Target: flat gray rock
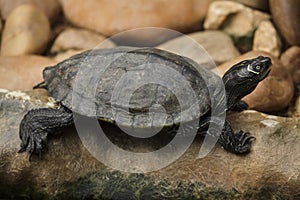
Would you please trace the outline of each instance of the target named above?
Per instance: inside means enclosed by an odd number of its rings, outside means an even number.
[[[202,139],[198,138],[183,156],[172,164],[158,171],[143,174],[127,173],[113,170],[106,167],[90,155],[81,142],[74,127],[66,128],[63,134],[49,138],[48,150],[41,160],[35,155],[30,163],[26,154],[17,154],[20,143],[18,126],[25,113],[30,109],[40,107],[56,107],[55,103],[48,97],[46,92],[39,90],[31,92],[21,92],[0,90],[0,194],[1,198],[31,198],[38,199],[51,197],[58,199],[167,199],[250,199],[300,199],[300,118],[286,118],[268,115],[253,111],[248,111],[228,116],[234,129],[248,131],[256,137],[251,153],[246,156],[237,156],[226,152],[218,144],[209,155],[202,159],[197,159]],[[117,131],[115,127],[110,127],[111,132]]]

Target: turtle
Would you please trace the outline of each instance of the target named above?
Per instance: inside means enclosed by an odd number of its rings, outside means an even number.
[[[19,135],[21,142],[19,152],[28,152],[30,159],[33,154],[41,155],[47,145],[48,135],[56,133],[62,128],[74,124],[74,113],[89,117],[95,117],[100,120],[113,124],[117,121],[123,125],[132,127],[147,128],[154,126],[153,120],[148,113],[153,104],[161,104],[167,114],[164,120],[160,120],[160,112],[155,114],[156,121],[155,126],[171,127],[177,124],[194,120],[198,121],[197,131],[217,138],[218,143],[228,152],[240,155],[248,154],[251,150],[251,145],[254,138],[250,133],[243,131],[234,132],[229,121],[225,120],[222,125],[220,134],[206,131],[210,123],[221,123],[217,116],[211,117],[212,103],[214,102],[218,105],[225,102],[225,107],[219,110],[219,114],[247,110],[248,104],[241,99],[252,92],[260,82],[266,78],[271,70],[272,63],[270,57],[259,56],[255,58],[244,60],[234,65],[224,74],[222,78],[205,68],[191,59],[171,52],[153,47],[136,48],[132,47],[117,47],[108,49],[98,49],[88,50],[73,56],[53,66],[47,67],[43,71],[44,81],[33,88],[45,88],[59,104],[59,108],[41,108],[29,110],[20,122]],[[127,82],[123,82],[124,87],[129,83],[138,83],[135,81],[146,79],[144,75],[146,70],[152,72],[155,76],[171,85],[182,77],[194,91],[199,108],[196,112],[188,107],[191,103],[188,98],[183,101],[183,105],[179,105],[175,95],[165,87],[155,84],[147,84],[143,87],[137,88],[132,95],[129,103],[121,96],[117,102],[112,102],[114,88],[123,75],[136,72],[138,76],[128,76]],[[179,76],[166,80],[166,68],[179,74]],[[88,76],[81,76],[80,82],[75,80],[82,71],[82,68],[87,69]],[[74,102],[74,94],[79,95],[82,100],[76,106]],[[118,118],[112,111],[112,105],[119,110]],[[185,91],[182,85],[178,85],[179,91]],[[153,67],[153,63],[160,65],[161,69]],[[214,94],[214,101],[212,101],[210,92]],[[220,92],[223,86],[224,92]],[[88,91],[93,89],[94,92]]]

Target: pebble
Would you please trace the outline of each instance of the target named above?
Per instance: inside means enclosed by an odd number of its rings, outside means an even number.
[[[292,46],[284,52],[282,54],[280,58],[280,59],[282,63],[290,72],[292,76],[294,83],[300,87],[300,47],[298,46]]]
[[[43,12],[36,8],[30,5],[21,5],[11,12],[6,21],[4,29],[2,35],[1,52],[1,56],[7,56],[27,54],[43,53],[46,48],[51,35],[50,24],[48,19]]]
[[[294,87],[291,75],[288,70],[284,67],[279,59],[265,52],[259,51],[251,51],[236,58],[219,66],[215,69],[213,71],[221,76],[232,66],[237,63],[243,60],[253,58],[261,55],[270,57],[273,63],[271,71],[269,75],[266,79],[259,83],[256,89],[252,93],[243,98],[249,105],[249,108],[263,112],[270,112],[279,111],[287,107],[292,99],[294,92]]]
[[[173,0],[170,4],[169,0],[120,0],[72,0],[73,1],[65,0],[60,0],[64,14],[68,20],[77,26],[87,28],[101,33],[107,36],[110,36],[123,31],[140,27],[163,27],[173,29],[184,32],[188,31],[192,31],[196,29],[200,29],[201,24],[206,14],[208,6],[214,0]]]
[[[298,0],[270,0],[270,8],[274,22],[287,42],[292,45],[300,45],[300,1]]]
[[[54,23],[58,17],[60,12],[61,12],[61,8],[59,3],[58,0],[1,0],[0,3],[1,14],[4,20],[5,18],[5,21],[13,10],[21,5],[27,4],[34,6],[42,11],[49,19],[52,23]]]
[[[33,86],[43,81],[42,72],[45,67],[54,65],[56,62],[50,58],[41,56],[33,55],[23,55],[19,56],[0,56],[0,88],[11,90],[31,90]]]
[[[223,63],[232,59],[240,55],[239,51],[235,47],[230,37],[226,34],[220,31],[210,31],[208,30],[206,31],[197,32],[176,38],[160,45],[158,47],[190,58],[200,64],[209,63],[212,59],[216,65]],[[209,57],[202,53],[203,51],[209,55]]]
[[[85,50],[94,48],[99,45],[99,47],[104,48],[110,48],[115,46],[115,44],[111,41],[105,37],[97,33],[85,29],[71,28],[67,28],[67,29],[60,33],[56,39],[51,49],[51,52],[54,53],[68,50],[72,49],[75,50]]]
[[[204,22],[204,29],[220,29],[233,36],[238,38],[241,37],[245,37],[252,34],[253,32],[258,26],[261,22],[270,18],[269,15],[260,11],[254,10],[239,3],[234,2],[230,1],[216,1],[211,3],[208,11],[207,16]]]
[[[275,28],[271,22],[266,20],[260,23],[256,31],[255,31],[253,43],[253,50],[256,51],[264,51],[269,53],[275,56],[275,57],[279,57],[279,56],[281,52],[281,45],[282,47],[281,41],[277,33]]]

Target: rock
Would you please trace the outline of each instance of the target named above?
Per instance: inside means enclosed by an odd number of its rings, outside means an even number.
[[[33,55],[24,55],[20,56],[4,56],[0,57],[0,88],[4,88],[12,90],[31,90],[33,86],[43,81],[42,75],[42,71],[46,66],[50,66],[56,64],[56,62],[46,57]]]
[[[72,28],[68,28],[59,34],[59,35],[56,39],[51,49],[51,52],[54,53],[71,49],[76,50],[83,50],[92,49],[99,45],[102,48],[111,48],[115,46],[115,44],[111,41],[105,37],[97,33],[88,30],[82,29]]]
[[[253,144],[251,153],[246,156],[239,156],[225,152],[220,146],[216,145],[212,152],[202,159],[197,159],[202,139],[198,138],[182,157],[167,167],[156,171],[147,173],[131,174],[107,168],[93,157],[82,144],[73,126],[64,130],[64,134],[49,138],[49,147],[47,153],[44,153],[42,160],[35,156],[30,163],[26,154],[17,154],[20,142],[18,132],[20,121],[26,112],[32,108],[57,106],[41,90],[24,93],[0,90],[0,138],[0,163],[0,194],[2,198],[8,199],[12,196],[17,199],[27,196],[48,199],[175,199],[220,199],[251,199],[295,199],[299,198],[300,182],[299,178],[300,152],[299,118],[286,118],[267,115],[253,111],[248,111],[228,116],[235,130],[241,129],[251,132],[256,138]],[[112,125],[103,124],[112,132],[117,130]]]
[[[257,87],[251,94],[247,95],[244,99],[249,105],[249,108],[264,112],[280,111],[288,106],[294,94],[294,88],[292,78],[289,72],[282,64],[277,58],[265,52],[251,51],[236,58],[219,66],[215,69],[213,71],[221,76],[234,64],[246,59],[256,57],[260,55],[267,56],[271,58],[273,65],[270,73],[266,79],[260,83]]]
[[[1,56],[7,56],[27,54],[37,54],[41,53],[46,49],[51,33],[49,21],[45,14],[36,8],[30,5],[22,5],[17,8],[11,12],[6,21],[4,29],[2,36],[1,51]]]
[[[55,55],[53,58],[55,61],[60,62],[71,57],[72,56],[83,52],[85,50],[76,50],[70,49],[72,50],[66,50],[68,51],[61,52]]]
[[[14,1],[8,0],[1,0],[0,5],[1,13],[2,17],[6,20],[10,14],[13,10],[21,5],[28,4],[29,4],[36,7],[44,13],[49,19],[53,24],[61,11],[61,8],[59,2],[56,0],[12,0]]]
[[[269,0],[250,0],[252,1],[246,0],[230,0],[232,1],[243,4],[244,5],[248,6],[252,8],[260,10],[267,11],[269,10]]]
[[[270,21],[264,21],[262,22],[261,22],[256,31],[255,31],[253,43],[253,50],[256,51],[264,51],[269,53],[278,58],[281,52],[281,41],[273,25]]]
[[[284,52],[282,54],[280,59],[282,63],[291,73],[293,80],[295,84],[300,86],[300,47],[298,46],[292,46]]]
[[[295,114],[297,117],[300,117],[300,97],[298,97],[295,104],[295,111],[296,109]]]
[[[3,24],[2,23],[2,19],[0,15],[0,36],[2,34]]]
[[[286,0],[270,0],[270,8],[272,15],[274,21],[283,36],[289,44],[294,45],[300,45],[300,14],[299,10],[300,6],[300,1],[296,0],[284,1]]]
[[[201,31],[203,32],[198,32],[179,37],[162,44],[157,47],[160,48],[171,51],[180,55],[188,57],[192,59],[198,63],[201,64],[209,63],[212,57],[214,62],[218,65],[234,58],[240,55],[238,51],[235,47],[230,37],[226,34],[220,31]],[[201,55],[202,48],[206,51],[210,57],[206,57]]]
[[[172,7],[168,0],[154,0],[150,1],[146,0],[125,0],[121,1],[117,0],[75,0],[71,1],[67,0],[60,0],[64,13],[67,19],[77,26],[87,28],[101,33],[107,36],[111,36],[117,33],[135,28],[146,27],[163,27],[181,31],[181,32],[192,31],[200,28],[201,21],[204,19],[208,6],[213,0],[185,0],[187,1],[176,0],[172,1]]]
[[[270,19],[270,16],[267,14],[247,7],[241,4],[235,2],[229,1],[216,1],[211,3],[208,11],[207,16],[204,22],[204,29],[211,29],[215,30],[219,29],[223,30],[234,37],[245,37],[249,35],[253,34],[254,31],[262,21]]]

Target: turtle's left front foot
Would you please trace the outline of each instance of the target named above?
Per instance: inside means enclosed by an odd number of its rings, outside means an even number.
[[[237,102],[230,110],[236,112],[240,112],[248,109],[248,105],[245,101],[241,100]]]
[[[228,122],[227,122],[221,134],[218,142],[222,145],[224,149],[230,152],[238,154],[242,154],[249,153],[251,148],[251,142],[256,138],[252,136],[247,132],[240,131],[237,133],[233,133],[233,132]]]

